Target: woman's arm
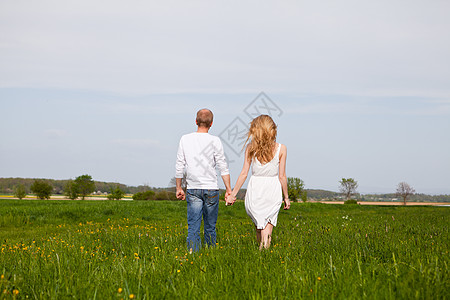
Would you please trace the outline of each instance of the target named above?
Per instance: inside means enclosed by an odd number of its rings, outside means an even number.
[[[283,144],[281,145],[280,154],[279,177],[284,197],[284,209],[289,209],[290,207],[290,202],[288,192],[287,182],[286,169],[287,151],[287,147]]]
[[[234,188],[231,194],[232,197],[235,198],[237,194],[246,180],[247,178],[251,163],[250,159],[248,157],[248,148],[247,146],[245,153],[244,164],[241,172],[238,178]]]

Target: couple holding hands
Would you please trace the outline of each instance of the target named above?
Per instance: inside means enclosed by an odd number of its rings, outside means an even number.
[[[269,115],[261,115],[252,120],[247,137],[244,161],[244,165],[233,190],[231,189],[230,176],[222,144],[219,138],[208,133],[213,121],[213,113],[207,109],[203,109],[197,112],[196,123],[198,127],[197,131],[183,136],[180,141],[177,156],[176,168],[177,198],[187,201],[187,211],[188,229],[187,244],[190,251],[199,251],[201,247],[200,229],[202,218],[204,223],[204,238],[207,245],[212,246],[216,245],[216,224],[218,215],[219,199],[219,192],[216,171],[216,167],[218,168],[226,188],[225,199],[228,205],[234,204],[238,192],[246,180],[251,166],[252,168],[252,175],[249,181],[245,198],[245,210],[255,225],[257,240],[261,249],[270,247],[272,231],[277,222],[278,213],[283,201],[285,210],[290,208],[290,202],[288,196],[286,169],[286,162],[287,150],[285,146],[276,142],[277,126]],[[181,185],[182,179],[185,172],[187,185],[186,195]]]

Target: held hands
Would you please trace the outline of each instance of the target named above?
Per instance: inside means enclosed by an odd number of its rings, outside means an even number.
[[[232,195],[232,192],[231,191],[227,191],[225,195],[226,206],[233,205],[236,200],[236,197]]]
[[[290,202],[289,198],[285,198],[284,201],[284,205],[283,209],[286,210],[290,209]]]

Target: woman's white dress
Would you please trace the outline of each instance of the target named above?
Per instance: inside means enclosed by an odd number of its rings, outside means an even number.
[[[279,210],[282,203],[282,191],[281,184],[279,180],[279,157],[281,144],[278,144],[278,148],[274,157],[271,161],[265,164],[261,164],[255,156],[252,162],[252,175],[249,181],[245,198],[245,207],[247,213],[258,229],[264,229],[269,222],[276,227]]]

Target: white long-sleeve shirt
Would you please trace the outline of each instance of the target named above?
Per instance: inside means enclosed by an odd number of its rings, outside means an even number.
[[[229,171],[221,140],[219,138],[208,133],[202,133],[194,132],[183,136],[180,140],[177,156],[176,167],[176,178],[183,178],[184,171],[186,170],[187,189],[218,189],[216,166],[219,169],[221,176],[229,175]]]

